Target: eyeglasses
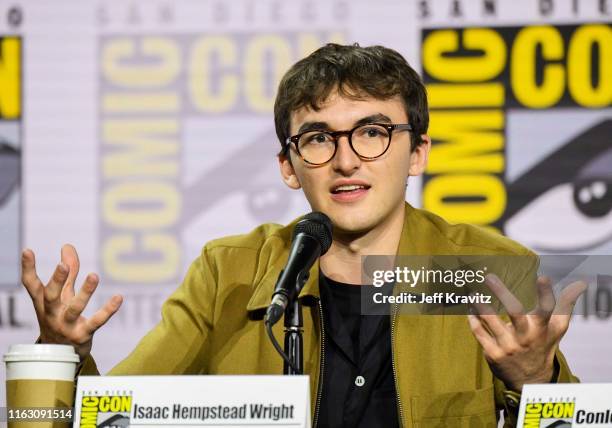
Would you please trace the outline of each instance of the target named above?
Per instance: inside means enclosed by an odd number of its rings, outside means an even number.
[[[361,159],[368,160],[375,159],[383,155],[389,148],[393,131],[402,130],[413,131],[410,124],[391,124],[371,123],[357,126],[350,130],[336,131],[310,130],[287,138],[283,150],[284,152],[293,144],[298,155],[307,163],[313,165],[321,165],[327,163],[335,156],[338,145],[338,140],[341,136],[346,135],[351,148]]]

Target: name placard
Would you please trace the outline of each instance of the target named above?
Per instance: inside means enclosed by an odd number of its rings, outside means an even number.
[[[134,427],[167,426],[264,427],[310,427],[310,400],[308,376],[263,376],[82,376],[78,378],[75,405],[74,427],[90,428],[102,426],[127,426]]]
[[[600,427],[612,427],[612,383],[594,383],[592,384],[548,384],[536,385],[528,384],[523,387],[517,427],[529,428],[552,427],[562,428],[595,426]]]

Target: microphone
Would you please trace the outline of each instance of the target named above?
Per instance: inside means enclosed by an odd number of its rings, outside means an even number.
[[[280,274],[272,298],[265,315],[265,322],[274,325],[282,316],[289,303],[295,299],[299,291],[308,278],[309,271],[317,259],[328,251],[332,242],[332,222],[325,214],[318,212],[313,212],[306,215],[297,223],[293,234],[291,250],[285,267]]]

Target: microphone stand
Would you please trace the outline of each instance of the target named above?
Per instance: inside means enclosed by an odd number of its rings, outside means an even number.
[[[287,305],[284,315],[284,329],[285,333],[284,350],[295,368],[291,367],[285,360],[282,372],[286,375],[299,375],[303,374],[303,326],[302,305],[298,298],[299,294],[309,277],[307,270],[305,273],[298,275],[296,282],[296,292],[294,301]]]

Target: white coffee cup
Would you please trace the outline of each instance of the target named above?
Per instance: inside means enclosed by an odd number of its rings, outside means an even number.
[[[27,379],[41,379],[74,381],[75,373],[79,358],[71,345],[47,344],[17,344],[10,346],[8,351],[4,356],[4,361],[6,364],[6,380]]]
[[[16,416],[20,409],[40,408],[45,409],[71,409],[74,404],[74,384],[76,368],[79,361],[79,357],[71,345],[43,344],[19,344],[10,346],[8,352],[3,356],[6,364],[6,394],[7,410],[9,418],[8,428],[35,428],[53,426],[69,426],[69,421],[61,422],[55,419],[45,422],[35,422],[23,417],[29,413],[21,413],[21,416]]]

